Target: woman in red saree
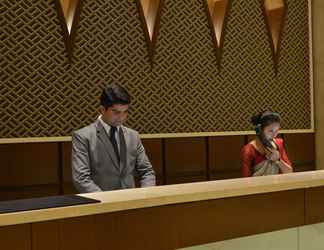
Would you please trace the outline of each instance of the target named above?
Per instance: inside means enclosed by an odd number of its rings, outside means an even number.
[[[241,154],[242,164],[242,173],[243,177],[256,176],[280,174],[287,173],[291,173],[293,169],[284,147],[283,139],[277,137],[280,127],[281,118],[279,114],[267,111],[252,117],[251,121],[255,128],[257,137],[242,148]]]

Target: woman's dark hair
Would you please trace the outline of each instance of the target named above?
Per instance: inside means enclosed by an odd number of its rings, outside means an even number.
[[[261,130],[265,127],[271,124],[275,123],[279,123],[281,122],[281,118],[279,114],[274,112],[269,111],[265,111],[251,117],[251,121],[254,126],[259,127],[260,127]]]
[[[100,105],[101,105],[106,109],[113,106],[115,104],[122,104],[126,105],[131,103],[131,99],[129,94],[128,93],[124,88],[117,84],[112,84],[112,85],[105,88],[102,93],[100,99]]]

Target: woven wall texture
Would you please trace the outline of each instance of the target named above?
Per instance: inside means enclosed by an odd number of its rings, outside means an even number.
[[[307,129],[311,127],[311,96],[310,89],[308,0],[286,0],[287,9],[280,50],[277,76],[275,71],[269,37],[264,19],[260,0],[233,0],[228,14],[220,69],[218,66],[204,0],[165,0],[162,9],[160,26],[154,52],[154,62],[151,68],[147,46],[137,6],[135,0],[83,0],[81,14],[74,45],[72,62],[68,61],[61,28],[54,0],[0,0],[0,82],[1,138],[48,136],[63,136],[70,135],[71,131],[92,122],[97,117],[98,98],[101,92],[101,88],[112,80],[119,82],[127,88],[133,97],[133,103],[127,124],[143,133],[164,133],[242,131],[252,129],[249,120],[251,115],[263,109],[269,109],[282,113],[284,129]]]

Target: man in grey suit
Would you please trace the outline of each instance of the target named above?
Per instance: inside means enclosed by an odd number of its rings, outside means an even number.
[[[127,118],[131,100],[129,95],[125,89],[117,84],[113,84],[103,90],[100,100],[100,115],[95,122],[77,131],[73,132],[72,137],[72,173],[74,185],[80,193],[91,192],[95,192],[131,188],[135,187],[134,178],[135,174],[139,176],[141,187],[151,186],[155,186],[155,173],[142,145],[138,132],[122,125]]]

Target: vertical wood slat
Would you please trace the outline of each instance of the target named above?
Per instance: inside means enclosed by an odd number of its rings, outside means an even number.
[[[161,185],[165,183],[163,167],[163,158],[162,143],[162,139],[143,139],[142,142],[145,149],[147,155],[154,169],[156,175],[157,185]]]
[[[62,142],[58,142],[58,158],[59,156],[58,163],[57,173],[59,184],[59,195],[63,195],[64,193],[64,189],[63,172],[63,144]]]
[[[205,137],[196,137],[194,138],[169,138],[165,139],[165,158],[166,176],[167,184],[182,183],[189,182],[202,181],[206,181],[207,172],[207,166],[206,151],[207,147]]]
[[[305,190],[305,224],[312,224],[322,222],[324,221],[324,212],[323,214],[324,208],[324,194],[323,196],[324,191],[324,187],[316,187],[312,188],[309,188]]]
[[[58,184],[58,180],[57,171],[59,159],[58,158],[58,143],[28,143],[26,144],[0,144],[0,153],[2,174],[0,176],[0,186],[22,186],[31,185],[54,184]]]
[[[42,222],[32,223],[32,250],[44,250],[42,249],[51,250],[60,250],[59,245],[59,224],[57,220],[53,220],[55,221],[46,221]]]
[[[289,158],[291,161],[296,172],[301,171],[307,171],[316,169],[315,164],[315,135],[311,133],[306,134],[285,134],[284,137],[285,145]]]
[[[62,164],[63,170],[62,169],[63,174],[63,181],[64,183],[68,183],[72,182],[71,162],[71,155],[72,147],[71,142],[64,142],[62,145],[62,157],[63,157],[62,161],[63,165]]]
[[[1,144],[0,149],[1,167],[2,173],[0,176],[0,200],[27,198],[51,195],[59,195],[59,183],[58,172],[59,164],[58,143],[27,143],[25,144]]]
[[[211,180],[220,179],[236,178],[241,177],[241,162],[240,158],[241,150],[244,145],[244,136],[224,136],[220,137],[208,137],[209,149],[209,168],[210,172]]]
[[[22,225],[18,225],[6,226],[0,227],[0,248],[6,250],[30,250],[32,249],[31,238],[31,225],[29,224],[20,224]]]
[[[63,182],[62,187],[63,185],[63,193],[66,194],[74,194],[78,193],[73,184],[72,179],[71,159],[72,146],[71,142],[65,142],[63,143],[62,144],[62,173],[63,177],[62,178]]]
[[[172,226],[172,219],[174,215],[166,205],[161,207],[147,208],[111,213],[96,215],[96,231],[95,233],[99,248],[101,250],[108,249],[105,247],[109,245],[109,249],[120,250],[130,249],[135,250],[151,249],[158,250],[162,250],[173,249],[174,243],[170,241],[169,233]]]
[[[72,218],[50,221],[41,222],[32,224],[32,234],[33,250],[81,250],[98,249],[96,245],[95,237],[95,233],[94,216],[84,216],[80,217]]]

